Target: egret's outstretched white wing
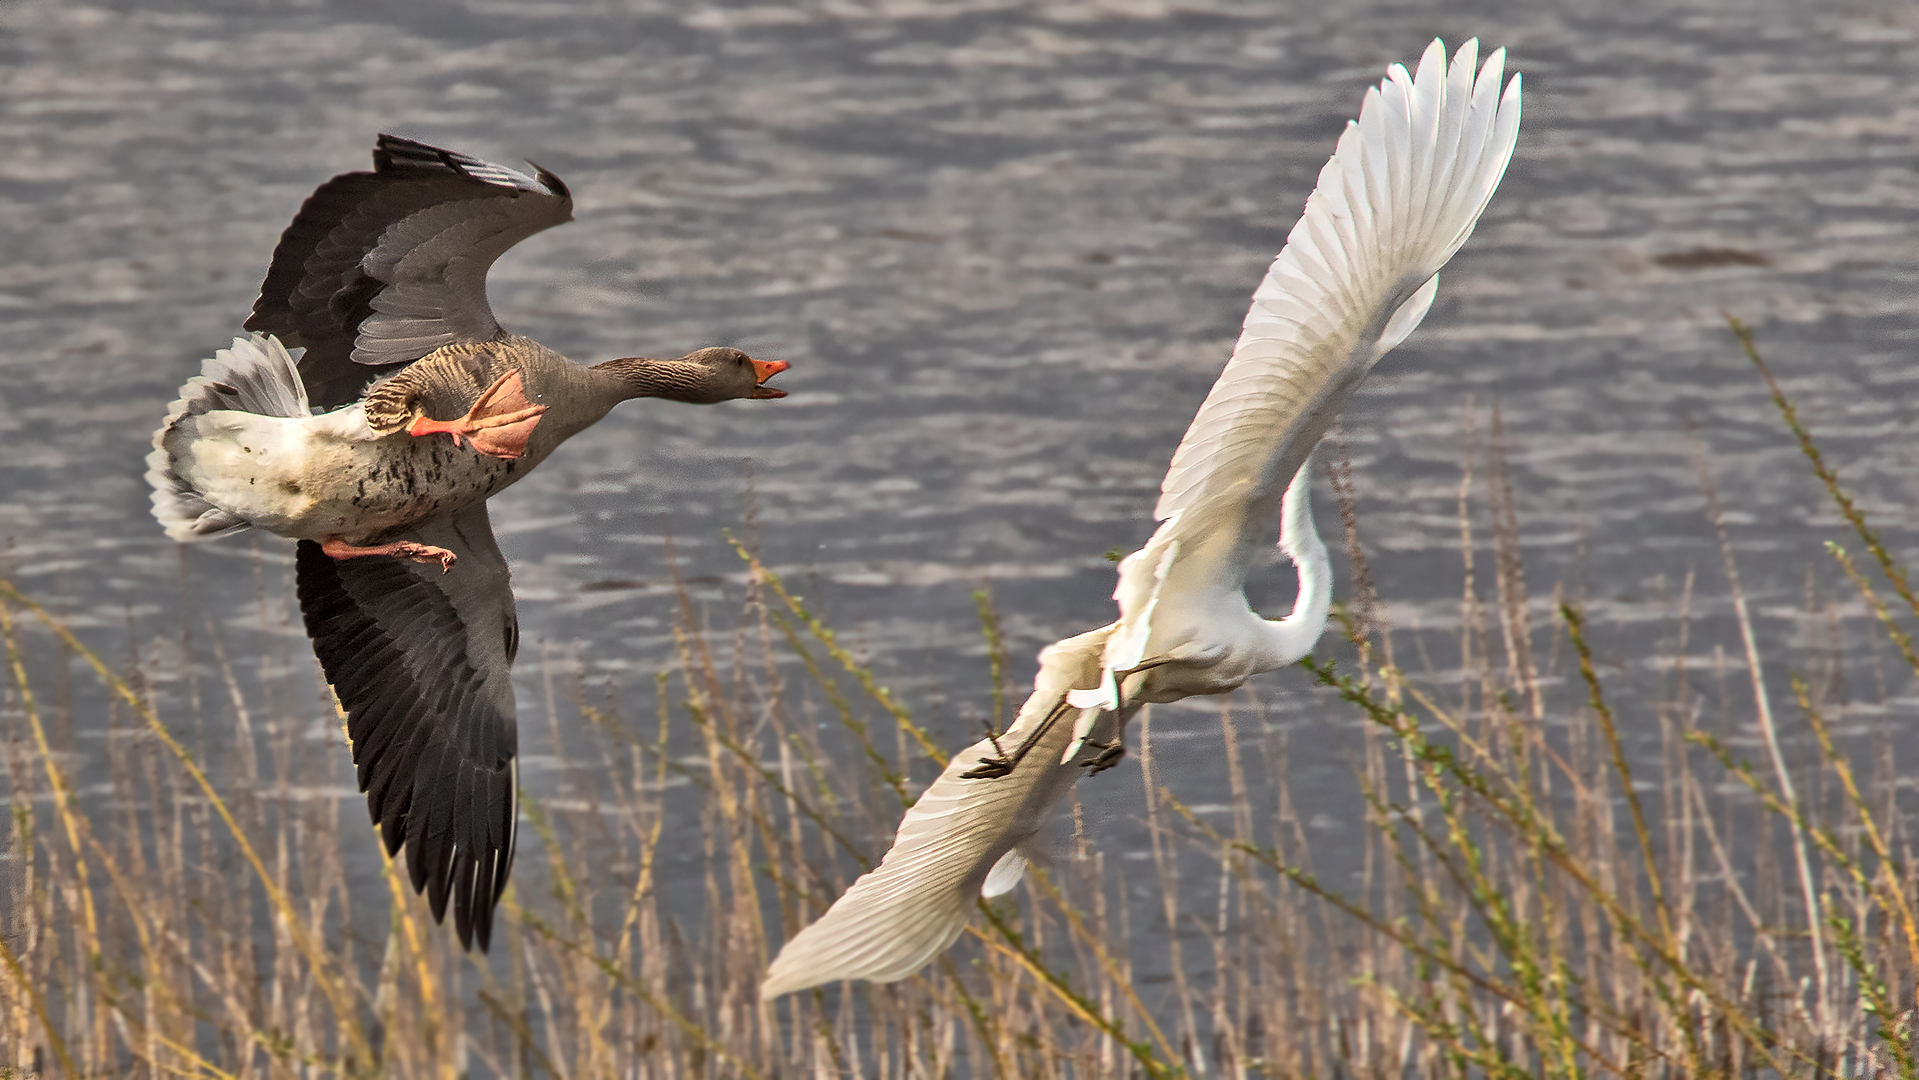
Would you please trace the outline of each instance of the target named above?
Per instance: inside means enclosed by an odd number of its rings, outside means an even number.
[[[1382,84],[1368,91],[1358,121],[1348,123],[1302,214],[1255,294],[1234,352],[1174,453],[1154,514],[1156,521],[1181,515],[1182,532],[1237,523],[1247,544],[1259,543],[1281,492],[1359,382],[1382,356],[1415,328],[1432,302],[1437,272],[1465,241],[1505,171],[1515,144],[1520,117],[1520,76],[1516,73],[1500,93],[1505,50],[1495,50],[1475,75],[1477,41],[1466,42],[1448,67],[1441,41],[1427,48],[1415,76],[1395,64]]]
[[[1441,41],[1428,47],[1414,76],[1398,64],[1367,94],[1358,121],[1349,123],[1293,230],[1256,291],[1235,350],[1173,455],[1154,514],[1163,523],[1145,547],[1122,561],[1115,595],[1122,610],[1096,697],[1115,709],[1121,696],[1115,675],[1150,659],[1186,663],[1153,677],[1152,701],[1229,690],[1257,672],[1290,663],[1309,652],[1324,627],[1327,565],[1300,562],[1301,601],[1285,621],[1260,621],[1245,605],[1242,587],[1255,550],[1266,542],[1275,516],[1315,445],[1376,361],[1416,328],[1436,295],[1437,273],[1467,238],[1510,161],[1519,125],[1521,78],[1516,73],[1501,93],[1504,51],[1496,49],[1476,73],[1477,41],[1466,42],[1448,66]],[[1282,546],[1319,551],[1309,516],[1297,515]],[[1305,487],[1297,485],[1292,501],[1305,508]],[[1074,700],[1088,704],[1096,694],[1083,690]]]
[[[771,966],[760,991],[764,999],[849,978],[888,982],[908,977],[952,944],[965,927],[979,897],[1009,892],[1025,865],[1017,847],[1037,832],[1047,811],[1082,770],[1061,762],[1061,750],[1074,736],[1076,715],[1059,713],[1067,690],[1096,676],[1110,626],[1056,643],[1043,651],[1034,690],[1011,728],[995,740],[984,740],[960,752],[906,813],[893,844],[879,867],[860,877],[823,916],[787,942]],[[1005,776],[969,778],[962,775],[997,757],[1016,757]]]

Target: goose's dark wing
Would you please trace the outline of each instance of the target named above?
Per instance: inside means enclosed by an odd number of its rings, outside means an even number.
[[[509,673],[519,638],[507,571],[482,504],[409,534],[407,538],[446,548],[459,556],[451,571],[384,556],[332,560],[313,541],[300,541],[296,558],[299,601],[313,648],[345,714],[360,784],[390,856],[403,845],[413,888],[426,893],[435,918],[442,920],[450,897],[461,945],[488,947],[493,907],[504,889],[512,861],[517,817],[517,725]]]
[[[355,400],[370,378],[453,342],[490,340],[501,332],[485,297],[485,275],[495,259],[520,240],[571,218],[572,201],[566,186],[549,171],[535,167],[535,175],[382,133],[374,152],[375,171],[345,173],[324,183],[308,198],[281,238],[246,328],[276,335],[289,347],[305,346],[300,368],[312,405],[326,408]]]

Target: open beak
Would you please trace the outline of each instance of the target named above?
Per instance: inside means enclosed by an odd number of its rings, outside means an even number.
[[[785,361],[769,361],[751,360],[755,370],[757,387],[751,395],[752,399],[775,399],[787,396],[786,390],[764,386],[766,381],[774,375],[787,369],[790,365]]]

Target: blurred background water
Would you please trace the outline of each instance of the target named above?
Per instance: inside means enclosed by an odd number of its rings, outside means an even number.
[[[491,505],[515,578],[524,636],[638,699],[672,658],[669,536],[682,574],[718,621],[737,610],[741,566],[720,535],[751,520],[760,548],[953,748],[978,737],[988,677],[971,591],[989,583],[1004,615],[1018,685],[1041,645],[1111,618],[1109,549],[1143,541],[1159,474],[1234,340],[1247,300],[1366,87],[1435,36],[1507,46],[1527,85],[1519,153],[1474,237],[1446,272],[1427,325],[1384,362],[1344,415],[1364,538],[1407,665],[1420,633],[1443,669],[1462,587],[1456,502],[1467,403],[1501,407],[1531,585],[1587,598],[1609,680],[1654,688],[1653,651],[1687,573],[1698,572],[1694,652],[1738,641],[1686,434],[1692,423],[1708,450],[1765,647],[1790,660],[1870,632],[1819,544],[1844,535],[1725,328],[1722,311],[1747,319],[1830,456],[1898,552],[1913,552],[1914,285],[1919,276],[1919,8],[1895,2],[1544,4],[1029,2],[875,0],[784,4],[546,3],[27,3],[0,5],[0,531],[7,573],[111,654],[156,649],[211,617],[237,660],[307,659],[296,628],[259,637],[253,558],[276,605],[291,547],[271,537],[177,548],[149,518],[141,457],[174,389],[240,328],[279,232],[314,184],[366,164],[374,133],[386,130],[498,160],[538,160],[574,189],[577,221],[521,244],[491,274],[501,322],[583,361],[728,344],[793,363],[779,403],[625,405]],[[1255,683],[1265,722],[1290,734],[1293,794],[1332,849],[1353,835],[1354,719],[1288,670]],[[1196,803],[1218,784],[1217,725],[1205,703],[1154,720],[1165,779]],[[1095,839],[1137,853],[1138,767],[1132,762],[1081,787]],[[1864,725],[1912,704],[1905,682],[1859,672],[1846,719]],[[527,786],[563,793],[543,723],[522,723]],[[74,751],[81,776],[97,775],[100,727],[83,712]],[[1289,604],[1292,575],[1278,566],[1252,590],[1267,611]],[[1657,729],[1640,709],[1637,748],[1654,753]],[[540,701],[523,652],[523,712]],[[1338,528],[1321,478],[1321,528]]]

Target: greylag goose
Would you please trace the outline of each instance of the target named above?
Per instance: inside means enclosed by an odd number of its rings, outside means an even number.
[[[1148,543],[1119,564],[1117,621],[1045,648],[1032,692],[1007,732],[961,751],[905,814],[890,850],[817,920],[786,942],[761,985],[764,999],[842,979],[899,980],[916,972],[956,940],[977,901],[1013,889],[1027,864],[1021,849],[1077,776],[1113,763],[1130,717],[1145,703],[1230,692],[1254,675],[1308,656],[1326,625],[1332,571],[1309,508],[1310,453],[1376,361],[1414,330],[1433,303],[1439,270],[1464,243],[1503,175],[1518,136],[1521,80],[1516,73],[1501,91],[1503,49],[1477,66],[1477,41],[1466,42],[1448,65],[1442,43],[1434,41],[1412,75],[1395,64],[1342,135],[1298,221],[1256,292],[1235,350],[1173,455],[1154,515],[1161,524]],[[1281,549],[1296,566],[1299,584],[1291,614],[1264,620],[1245,601],[1243,586],[1277,510]]]
[[[193,542],[253,527],[296,539],[297,595],[313,647],[345,717],[358,779],[390,858],[404,846],[409,877],[442,921],[450,899],[461,945],[489,946],[493,909],[509,877],[517,818],[516,720],[510,676],[519,635],[508,571],[491,531],[485,500],[525,475],[569,437],[598,421],[622,400],[648,396],[699,404],[785,396],[764,382],[788,365],[711,347],[671,361],[629,357],[587,367],[499,327],[485,298],[486,271],[513,243],[571,218],[571,196],[558,177],[536,166],[534,175],[405,139],[380,135],[371,172],[347,172],[319,186],[284,232],[245,330],[186,383],[155,436],[148,462],[154,514],[172,539]]]

